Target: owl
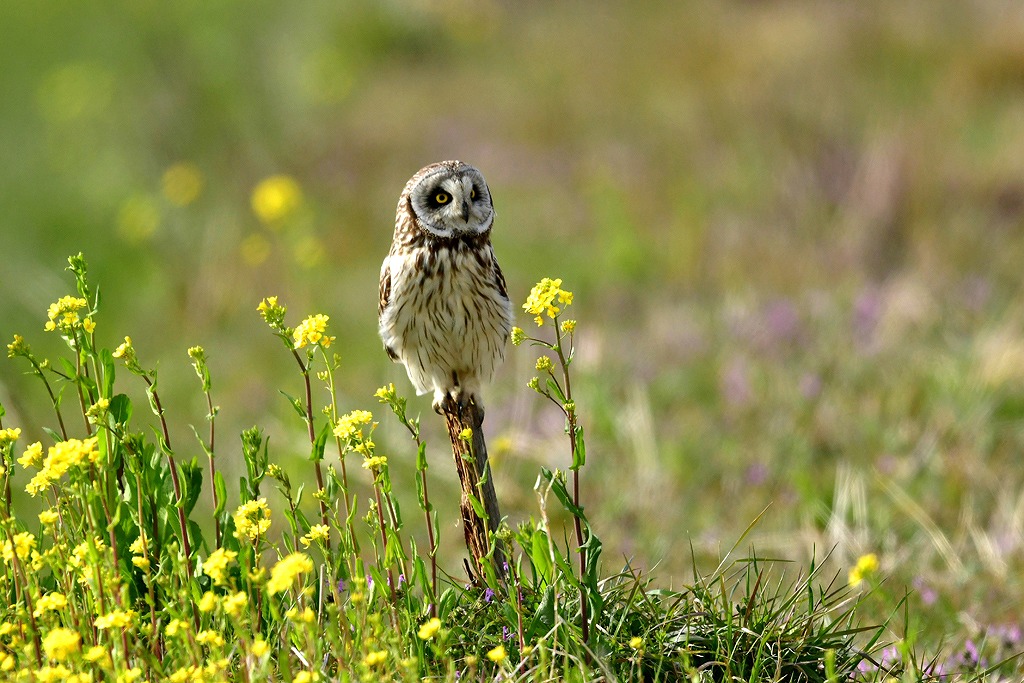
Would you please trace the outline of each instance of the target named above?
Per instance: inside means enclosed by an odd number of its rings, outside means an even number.
[[[389,357],[403,364],[418,394],[433,392],[433,407],[438,413],[449,399],[459,407],[474,402],[481,410],[480,385],[489,382],[503,357],[514,318],[504,278],[495,257],[490,238],[495,214],[487,184],[479,170],[458,160],[434,163],[418,171],[407,183],[399,199],[392,246],[380,269],[379,331]]]

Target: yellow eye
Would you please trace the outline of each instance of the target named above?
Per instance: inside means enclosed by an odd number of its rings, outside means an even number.
[[[475,189],[474,187],[471,191],[471,199],[475,199],[477,194]]]
[[[439,204],[447,204],[450,200],[450,196],[446,193],[440,192],[435,195],[435,201]]]

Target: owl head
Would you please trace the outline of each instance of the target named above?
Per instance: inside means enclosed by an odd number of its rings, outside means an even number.
[[[403,196],[410,204],[418,226],[435,237],[446,239],[462,236],[473,236],[485,233],[491,228],[494,212],[488,187],[480,171],[474,167],[457,160],[450,160],[429,165],[417,172],[408,182]]]

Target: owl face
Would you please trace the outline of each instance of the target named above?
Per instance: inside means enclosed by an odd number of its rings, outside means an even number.
[[[493,221],[494,213],[488,188],[481,173],[474,167],[455,161],[430,165],[417,173],[409,194],[414,213],[421,228],[439,238],[450,238],[462,235],[468,236],[480,234],[489,230]]]

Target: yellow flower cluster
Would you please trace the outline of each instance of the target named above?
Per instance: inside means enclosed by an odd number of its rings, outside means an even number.
[[[429,640],[433,638],[441,628],[441,622],[439,618],[434,617],[421,625],[418,632],[418,637],[422,640]]]
[[[382,467],[387,464],[387,456],[373,456],[364,459],[362,466],[365,469],[374,470],[374,471]]]
[[[312,561],[306,554],[297,552],[288,555],[277,562],[271,571],[271,576],[267,583],[267,590],[271,596],[288,590],[292,585],[297,577],[314,569]]]
[[[84,322],[80,320],[79,310],[88,306],[87,299],[70,296],[63,296],[56,303],[50,304],[47,312],[48,320],[44,327],[46,331],[59,330],[63,333],[68,334],[78,327],[83,327],[88,333],[94,329],[93,321],[87,317]]]
[[[526,302],[522,307],[524,311],[536,317],[534,319],[538,326],[542,326],[544,313],[553,319],[560,313],[561,309],[555,304],[556,300],[560,304],[566,306],[571,305],[573,298],[572,292],[561,289],[562,279],[543,278],[538,284],[534,286]]]
[[[521,345],[526,338],[526,334],[522,328],[516,326],[512,328],[510,335],[511,339],[511,343],[515,346]]]
[[[21,432],[21,428],[7,428],[3,429],[0,429],[0,448],[16,441],[20,438]]]
[[[8,355],[9,358],[13,358],[20,355],[30,355],[30,349],[29,345],[25,343],[24,339],[21,335],[15,334],[12,342],[7,345]]]
[[[879,561],[877,555],[873,553],[869,553],[860,557],[855,565],[849,572],[848,580],[850,587],[856,587],[866,579],[871,577],[879,568]]]
[[[7,540],[0,551],[4,560],[8,563],[12,562],[16,553],[18,558],[23,560],[28,558],[37,545],[36,537],[29,532],[22,532],[14,535],[13,540]]]
[[[233,594],[225,596],[222,601],[222,607],[225,614],[234,617],[238,617],[241,613],[248,605],[248,597],[245,592],[240,591]]]
[[[333,431],[334,435],[340,439],[346,440],[354,437],[359,433],[362,425],[372,424],[373,416],[370,411],[360,410],[355,410],[342,416],[339,420]]]
[[[107,614],[98,616],[94,622],[95,627],[100,630],[116,628],[125,628],[131,626],[137,614],[134,610],[122,611],[124,610],[117,609]]]
[[[388,657],[387,651],[382,650],[380,651],[372,651],[367,654],[363,660],[365,665],[372,667],[385,662]]]
[[[535,366],[536,370],[541,372],[553,370],[553,364],[551,358],[545,355],[541,355],[538,359]]]
[[[48,659],[54,660],[60,662],[65,660],[71,655],[78,652],[80,648],[81,638],[80,634],[76,631],[66,628],[55,628],[47,634],[43,641],[43,648]]]
[[[507,653],[503,645],[499,645],[487,652],[487,658],[492,661],[499,664],[507,658]]]
[[[257,310],[266,323],[274,330],[284,330],[284,320],[287,309],[283,304],[278,304],[278,296],[271,296],[263,299],[257,307]]]
[[[56,482],[73,467],[81,466],[87,463],[94,464],[100,461],[101,455],[97,449],[98,437],[91,437],[84,440],[70,439],[56,444],[48,449],[48,453],[40,471],[34,476],[26,486],[26,491],[34,497],[43,491],[50,485]]]
[[[329,316],[322,314],[315,314],[304,319],[295,329],[293,333],[294,343],[294,348],[299,349],[309,345],[314,345],[318,344],[324,348],[328,348],[337,337],[326,335],[326,329]]]
[[[67,605],[67,600],[64,594],[57,592],[51,592],[39,598],[35,603],[34,616],[39,617],[49,611],[59,611],[64,609]]]
[[[202,573],[210,577],[216,586],[222,586],[226,584],[226,572],[228,568],[237,556],[237,552],[218,548],[210,554],[206,560],[202,564]]]
[[[253,212],[263,223],[270,224],[275,223],[293,214],[302,203],[302,192],[297,182],[291,176],[278,174],[267,178],[261,181],[252,192],[251,203]]]
[[[318,524],[312,526],[309,531],[309,533],[301,537],[300,541],[304,547],[309,547],[313,542],[324,543],[328,542],[330,530],[328,526],[324,524]]]
[[[141,569],[145,572],[148,572],[150,568],[150,562],[147,556],[147,552],[148,546],[144,532],[130,545],[129,549],[134,555],[132,559],[133,564]]]
[[[254,501],[249,501],[239,506],[233,516],[235,527],[235,537],[241,540],[255,541],[265,534],[269,529],[271,524],[270,511],[264,497]]]

